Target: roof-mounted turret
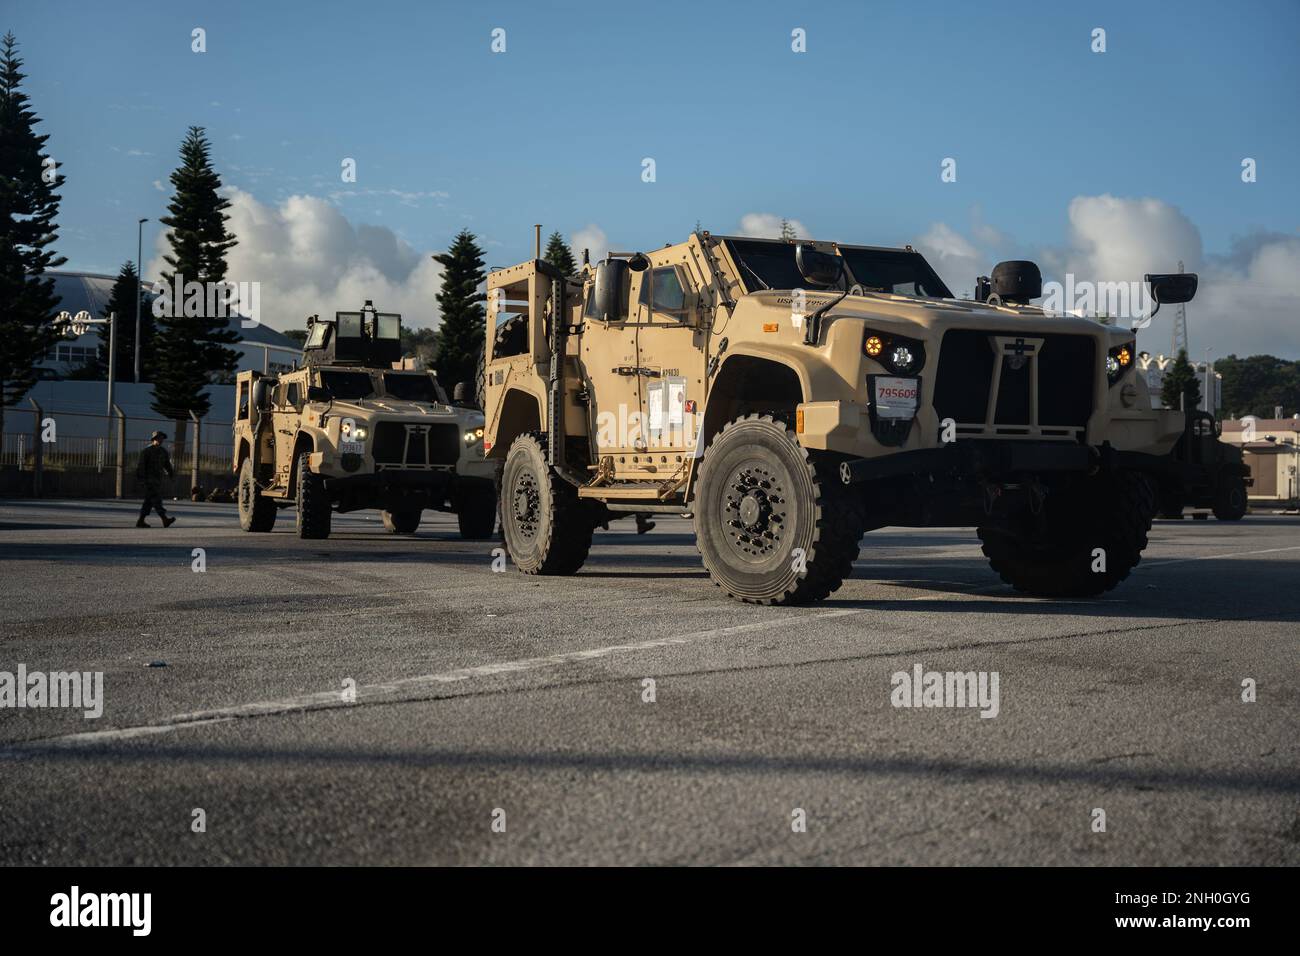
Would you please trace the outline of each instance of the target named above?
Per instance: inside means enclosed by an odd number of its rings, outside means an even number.
[[[336,312],[332,319],[314,315],[308,318],[308,335],[304,348],[304,364],[309,366],[332,365],[350,365],[362,367],[391,368],[393,363],[401,359],[401,315],[393,313],[379,313],[369,299],[359,312]]]

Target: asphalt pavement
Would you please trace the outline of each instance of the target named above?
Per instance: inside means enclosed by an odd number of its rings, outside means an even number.
[[[500,543],[460,541],[453,516],[429,515],[413,538],[387,534],[373,511],[337,517],[329,541],[298,541],[288,512],[270,535],[240,532],[232,505],[175,503],[175,527],[136,529],[131,501],[0,501],[0,864],[1300,864],[1300,517],[1256,513],[1239,522],[1157,521],[1143,563],[1115,592],[1096,600],[1042,600],[1016,594],[987,567],[972,529],[887,529],[867,535],[852,578],[828,601],[808,608],[758,608],[728,601],[703,572],[689,520],[665,516],[643,537],[627,519],[598,532],[588,565],[574,578],[533,578],[502,565]],[[3,679],[24,671],[102,673],[102,716],[85,717],[85,708],[4,706]],[[900,690],[919,671],[941,674],[935,702],[958,703],[946,674],[971,674],[987,693],[963,706],[925,706],[920,688]]]

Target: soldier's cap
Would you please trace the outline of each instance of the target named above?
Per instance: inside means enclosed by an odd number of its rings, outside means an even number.
[[[159,430],[155,430],[151,435],[151,441],[166,440],[167,436],[163,431]]]

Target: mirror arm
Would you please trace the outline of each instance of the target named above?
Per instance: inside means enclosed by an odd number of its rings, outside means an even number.
[[[1145,320],[1135,320],[1131,326],[1130,331],[1135,333],[1140,329],[1139,321],[1144,321],[1149,323],[1159,311],[1161,303],[1158,299],[1154,299],[1155,307],[1148,316],[1145,317]]]
[[[849,293],[849,289],[846,276],[842,270],[840,277],[845,287],[837,299],[827,303],[817,310],[808,320],[805,333],[805,344],[817,346],[820,335],[821,319],[829,310],[837,306]]]

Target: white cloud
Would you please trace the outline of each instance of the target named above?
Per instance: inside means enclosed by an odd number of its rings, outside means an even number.
[[[1180,259],[1187,271],[1200,274],[1198,295],[1186,308],[1189,340],[1194,359],[1213,346],[1215,356],[1267,353],[1287,358],[1300,358],[1300,324],[1295,321],[1296,302],[1300,300],[1300,236],[1264,232],[1236,241],[1228,255],[1205,255],[1198,227],[1176,207],[1159,199],[1079,195],[1068,205],[1068,232],[1062,245],[1027,247],[976,218],[967,237],[947,223],[934,223],[915,243],[957,295],[972,288],[976,275],[987,275],[997,260],[1024,257],[1038,262],[1046,279],[1062,281],[1068,272],[1079,282],[1140,281],[1145,273],[1177,271]],[[1141,336],[1140,345],[1154,352],[1169,352],[1174,308],[1164,307]]]
[[[1217,356],[1233,353],[1242,356],[1265,353],[1293,359],[1300,358],[1300,330],[1295,319],[1297,302],[1300,298],[1300,236],[1266,234],[1237,242],[1229,255],[1210,258],[1201,274],[1198,295],[1188,307],[1189,338],[1194,355],[1202,357],[1205,346],[1213,347]]]
[[[913,243],[945,281],[956,296],[973,293],[974,278],[980,274],[987,274],[984,252],[946,223],[935,223]]]
[[[606,233],[594,223],[590,223],[578,230],[570,238],[570,248],[574,253],[575,261],[581,263],[583,250],[588,249],[590,256],[590,261],[594,263],[605,257],[610,247]]]
[[[1201,238],[1196,226],[1175,207],[1157,199],[1127,199],[1104,195],[1090,197],[1080,196],[1072,200],[1069,207],[1069,246],[1063,257],[1064,271],[1095,281],[1118,281],[1138,279],[1145,273],[1175,271],[1177,262],[1183,260],[1188,271],[1196,271],[1202,259]]]
[[[420,252],[385,227],[350,223],[334,205],[319,197],[294,195],[275,206],[264,204],[248,193],[232,187],[225,192],[231,202],[229,229],[239,242],[227,254],[229,282],[254,281],[261,282],[261,319],[269,326],[281,329],[303,328],[306,315],[358,309],[368,298],[382,311],[400,312],[407,327],[436,326],[438,314],[435,296],[440,287],[442,267],[431,259],[431,252]],[[159,235],[153,260],[147,266],[146,277],[158,277],[165,267],[161,256],[168,250],[165,232]]]
[[[738,226],[737,234],[744,237],[761,238],[780,238],[781,232],[782,217],[774,214],[753,212],[743,215]],[[811,233],[801,221],[787,218],[788,223],[797,238],[811,238]]]

